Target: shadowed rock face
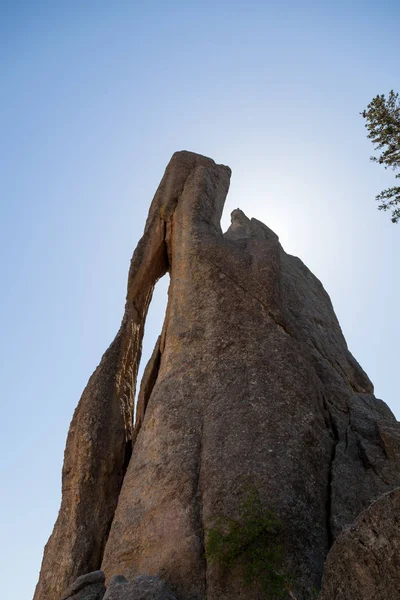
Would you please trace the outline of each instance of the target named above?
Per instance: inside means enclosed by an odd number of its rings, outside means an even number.
[[[138,576],[130,583],[122,576],[113,576],[110,581],[104,600],[177,600],[168,587],[162,580],[157,577],[147,576]]]
[[[144,234],[133,256],[129,276],[126,309],[120,331],[91,378],[76,410],[67,442],[63,478],[63,500],[54,531],[46,547],[35,600],[59,600],[62,591],[81,574],[102,568],[108,578],[119,572],[131,580],[139,574],[160,575],[181,600],[255,599],[264,597],[257,590],[244,587],[237,573],[226,577],[204,559],[205,533],[219,515],[236,517],[244,481],[251,481],[258,489],[263,503],[277,513],[284,525],[283,542],[287,552],[287,566],[295,580],[294,590],[299,600],[312,598],[320,583],[324,560],[334,539],[371,501],[400,483],[398,424],[387,406],[373,396],[373,386],[347,348],[329,298],[323,287],[298,258],[285,254],[277,237],[268,227],[237,210],[232,213],[232,225],[224,235],[219,223],[229,184],[230,170],[198,155],[180,151],[173,156],[151,206]],[[168,270],[170,274],[169,300],[163,330],[145,373],[139,397],[136,424],[132,431],[133,399],[145,317],[155,283]],[[126,471],[126,462],[133,438],[133,453]]]
[[[318,600],[388,600],[400,598],[400,487],[382,496],[360,515],[352,526],[343,531],[334,544],[328,556],[324,572],[322,590]]]
[[[61,598],[61,600],[102,600],[106,591],[105,584],[105,577],[102,571],[98,570],[78,577],[75,581],[64,593]]]

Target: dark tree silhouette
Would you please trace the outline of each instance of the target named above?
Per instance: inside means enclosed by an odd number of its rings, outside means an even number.
[[[377,156],[372,156],[369,160],[384,165],[385,169],[392,168],[395,172],[400,166],[400,105],[399,94],[391,90],[387,99],[384,94],[378,95],[370,102],[365,110],[361,114],[366,121],[365,125],[368,131],[368,137],[375,146],[375,150],[381,153]],[[376,196],[376,200],[380,203],[377,209],[386,211],[390,210],[392,213],[391,219],[393,223],[397,223],[400,219],[400,186],[395,186],[386,189]],[[395,178],[400,178],[400,173],[396,173]]]

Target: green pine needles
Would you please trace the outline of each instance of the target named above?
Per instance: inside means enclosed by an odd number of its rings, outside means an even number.
[[[279,541],[282,531],[282,524],[272,511],[264,507],[261,502],[258,490],[253,484],[247,486],[244,499],[240,505],[238,519],[220,517],[216,520],[214,528],[207,530],[206,557],[208,561],[216,563],[224,570],[228,570],[234,567],[238,567],[246,585],[259,585],[268,599],[277,599],[288,595],[294,599],[293,595],[289,588],[289,577],[284,573],[283,564],[283,549]]]
[[[361,113],[362,117],[366,120],[365,125],[368,131],[368,137],[375,146],[375,150],[381,152],[378,157],[372,156],[370,160],[383,165],[385,169],[391,168],[394,172],[400,168],[400,101],[399,94],[391,90],[387,98],[383,95],[378,95],[368,104],[367,109]],[[385,211],[389,210],[392,212],[391,221],[397,224],[400,220],[400,186],[395,186],[386,189],[376,196],[376,200],[380,203],[377,209]],[[400,178],[400,173],[396,173],[395,178]]]

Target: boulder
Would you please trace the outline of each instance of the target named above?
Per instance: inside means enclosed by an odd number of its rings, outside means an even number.
[[[167,584],[158,577],[141,575],[137,577],[130,583],[122,576],[115,576],[111,578],[104,600],[177,600],[167,585]]]
[[[351,527],[345,529],[340,535],[334,544],[328,555],[324,570],[322,590],[318,600],[394,600],[400,598],[400,488],[383,495],[361,514]]]
[[[105,582],[105,577],[102,571],[98,570],[78,577],[75,581],[64,593],[61,598],[61,600],[102,600],[106,591]]]

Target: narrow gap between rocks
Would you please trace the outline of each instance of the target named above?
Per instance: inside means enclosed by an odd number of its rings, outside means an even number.
[[[133,425],[135,425],[136,419],[138,397],[145,368],[151,356],[158,337],[161,335],[163,325],[167,306],[168,292],[170,277],[168,272],[155,285],[145,321],[144,332],[142,342],[142,351],[138,371],[134,403]],[[125,445],[125,452],[123,468],[123,476],[121,482],[121,488],[131,458],[135,437],[135,431],[133,431],[133,439],[129,439]],[[107,530],[102,543],[100,554],[100,559],[98,562],[97,567],[99,570],[103,559],[104,551],[112,524],[113,519],[111,519],[108,525]]]
[[[142,346],[142,353],[138,371],[137,382],[134,403],[134,423],[136,418],[137,401],[144,370],[151,356],[158,337],[161,333],[164,321],[167,305],[168,295],[168,291],[170,279],[169,273],[167,273],[156,283],[151,301],[149,307],[145,324]]]

